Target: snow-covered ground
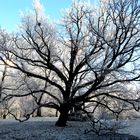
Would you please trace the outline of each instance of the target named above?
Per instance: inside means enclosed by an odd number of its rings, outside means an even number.
[[[59,127],[55,127],[55,121],[58,119],[56,118],[42,117],[40,118],[31,118],[30,120],[21,123],[14,120],[0,120],[0,140],[70,140],[92,140],[92,138],[90,135],[87,139],[87,135],[84,134],[84,124],[75,122],[68,123],[68,126],[64,128]]]
[[[92,134],[84,134],[84,130],[86,129],[87,123],[83,122],[68,122],[68,126],[64,128],[55,127],[55,121],[58,119],[56,118],[42,117],[40,118],[32,118],[29,120],[25,122],[21,123],[14,120],[0,120],[0,140],[94,140]],[[129,127],[125,128],[124,132],[129,134],[134,135],[140,138],[140,120],[135,120],[131,121],[126,121],[129,123]]]
[[[123,131],[122,129],[122,133],[125,133],[136,136],[137,137],[140,139],[140,119],[135,119],[137,120],[126,120],[125,122],[127,126]]]

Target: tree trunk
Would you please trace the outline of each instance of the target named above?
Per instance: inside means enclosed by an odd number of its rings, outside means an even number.
[[[64,105],[60,106],[60,111],[59,109],[60,115],[55,125],[59,127],[65,127],[68,119],[68,115],[69,109],[68,105]]]
[[[41,112],[41,108],[38,108],[37,111],[36,117],[41,117],[42,116]]]
[[[58,117],[58,110],[56,110],[55,117]]]
[[[3,117],[3,119],[6,119],[6,114],[4,114]]]

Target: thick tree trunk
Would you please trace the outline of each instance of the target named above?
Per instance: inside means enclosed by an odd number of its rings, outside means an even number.
[[[60,115],[55,125],[59,127],[65,127],[67,122],[68,118],[69,107],[67,105],[63,105],[61,106],[59,112],[60,110]]]
[[[58,117],[58,110],[56,110],[55,117]]]
[[[6,114],[4,114],[3,117],[3,119],[6,119]]]
[[[38,108],[37,111],[36,117],[41,117],[42,116],[41,112],[41,108]]]

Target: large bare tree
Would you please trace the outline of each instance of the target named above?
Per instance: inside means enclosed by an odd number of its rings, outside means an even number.
[[[60,112],[59,120],[56,122],[56,126],[65,126],[68,119],[68,113],[70,109],[80,103],[81,104],[87,102],[93,102],[96,107],[103,106],[112,111],[114,111],[103,102],[104,98],[107,98],[115,100],[119,100],[131,105],[135,110],[139,110],[138,101],[139,103],[139,97],[130,98],[130,96],[127,97],[127,93],[120,94],[121,90],[121,86],[127,83],[140,80],[139,69],[140,28],[140,6],[138,0],[111,0],[103,3],[102,1],[95,7],[83,2],[74,2],[71,7],[65,11],[61,24],[58,28],[48,23],[47,19],[40,17],[36,10],[33,16],[30,15],[23,18],[20,32],[13,37],[1,35],[1,53],[0,57],[3,62],[10,67],[18,70],[25,74],[27,77],[41,80],[48,83],[48,88],[35,90],[31,90],[31,92],[20,94],[10,94],[5,97],[5,99],[13,97],[20,97],[44,93],[50,96],[52,100],[42,103],[38,103],[39,107],[50,107],[54,108]],[[6,63],[8,59],[11,63]],[[52,88],[55,90],[50,90]]]

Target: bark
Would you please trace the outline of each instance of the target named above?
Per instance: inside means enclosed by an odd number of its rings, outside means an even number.
[[[56,110],[55,117],[58,117],[58,110]]]
[[[6,119],[6,114],[4,114],[3,117],[3,119]]]
[[[68,105],[63,105],[61,106],[60,107],[60,111],[59,109],[60,114],[58,119],[55,125],[59,127],[65,127],[68,120],[68,115],[69,109]]]
[[[38,108],[37,111],[36,117],[41,117],[42,116],[41,109],[42,108]]]

